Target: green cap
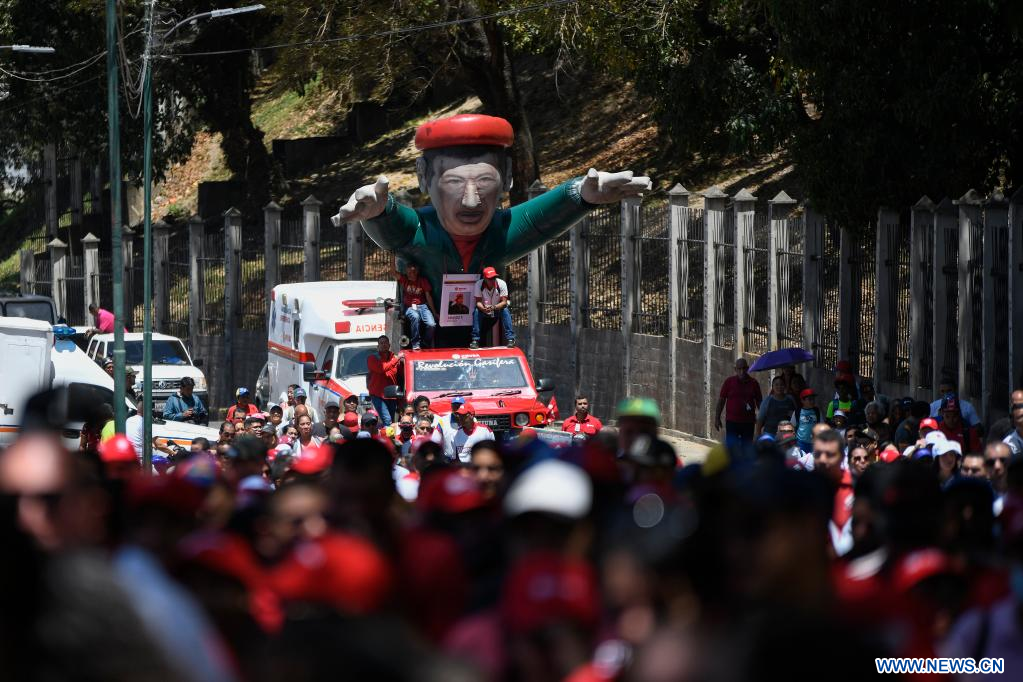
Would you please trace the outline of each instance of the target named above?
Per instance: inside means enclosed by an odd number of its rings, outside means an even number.
[[[652,419],[659,424],[661,419],[661,415],[659,407],[656,401],[650,398],[642,397],[634,397],[624,399],[619,402],[617,412],[618,418],[627,417],[640,417]]]

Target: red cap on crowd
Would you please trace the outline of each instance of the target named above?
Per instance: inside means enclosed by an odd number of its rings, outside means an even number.
[[[204,531],[186,537],[178,546],[182,558],[235,578],[250,588],[261,584],[264,579],[263,572],[250,545],[234,533]]]
[[[459,408],[455,410],[455,414],[463,415],[470,414],[475,415],[475,410],[471,403],[466,402],[458,407]]]
[[[390,562],[371,544],[362,538],[342,533],[332,533],[317,539],[297,545],[286,559],[277,565],[270,575],[269,583],[283,600],[329,604],[340,611],[351,614],[366,614],[380,607],[390,592],[393,577]]]
[[[811,388],[806,388],[801,391],[799,395],[801,400],[809,397],[813,397],[817,395]]]
[[[482,274],[485,279],[497,278],[498,274],[495,268],[487,266],[483,269]]]
[[[599,595],[596,575],[589,563],[550,552],[538,552],[522,557],[507,575],[502,600],[502,615],[508,628],[517,633],[530,633],[551,623],[568,622],[589,628],[596,627],[599,619]]]
[[[509,147],[513,144],[514,134],[511,124],[502,118],[478,114],[461,114],[428,122],[418,126],[415,136],[415,147],[422,151],[447,147],[469,145]]]
[[[423,513],[438,512],[449,514],[456,514],[485,507],[487,502],[475,479],[462,475],[457,469],[446,469],[427,476],[421,483],[416,504]]]
[[[839,360],[836,364],[835,369],[836,373],[852,373],[852,363],[848,360]]]
[[[920,431],[926,428],[933,430],[938,430],[939,428],[938,422],[933,418],[928,417],[921,421],[919,427]]]
[[[942,574],[952,572],[952,565],[946,554],[937,548],[930,548],[913,552],[905,556],[896,564],[893,576],[893,584],[896,589],[903,592],[907,591],[926,579]]]
[[[116,434],[101,442],[98,451],[101,459],[105,464],[129,462],[138,462],[137,454],[129,438],[123,434]]]
[[[883,449],[879,455],[879,459],[884,462],[889,463],[896,461],[901,457],[901,453],[899,452],[898,448],[890,444]]]
[[[853,374],[846,372],[841,372],[836,375],[834,382],[836,384],[845,383],[851,386],[855,386],[855,378]]]
[[[146,476],[133,479],[128,489],[127,500],[131,508],[153,507],[166,509],[184,516],[192,516],[197,512],[205,497],[206,491],[185,478],[174,476]]]
[[[353,428],[358,429],[360,425],[360,419],[358,413],[354,412],[346,412],[343,417],[342,424],[349,429]]]
[[[304,447],[299,455],[292,464],[291,469],[299,474],[308,475],[313,475],[318,474],[328,469],[332,465],[334,457],[334,449],[332,445],[326,443],[315,447]]]

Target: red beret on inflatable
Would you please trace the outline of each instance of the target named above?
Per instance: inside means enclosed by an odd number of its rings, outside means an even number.
[[[429,122],[419,126],[416,132],[415,146],[421,151],[461,145],[477,145],[509,147],[513,144],[514,136],[511,124],[503,118],[477,114],[462,114]]]

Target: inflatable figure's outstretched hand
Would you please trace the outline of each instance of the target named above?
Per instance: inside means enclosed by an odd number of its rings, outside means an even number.
[[[366,185],[359,188],[350,196],[349,201],[340,208],[339,213],[331,218],[332,224],[336,227],[340,227],[342,223],[366,220],[374,218],[383,213],[387,205],[389,182],[386,176],[379,176],[373,185]]]
[[[617,202],[627,197],[641,196],[644,191],[652,190],[652,183],[650,178],[645,176],[634,176],[632,171],[626,171],[611,173],[600,171],[590,168],[579,189],[582,199],[591,204],[607,204]]]

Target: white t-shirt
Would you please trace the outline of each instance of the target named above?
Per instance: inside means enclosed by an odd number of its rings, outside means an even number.
[[[496,284],[494,288],[489,289],[484,286],[485,279],[481,279],[476,282],[474,293],[476,299],[482,299],[483,304],[494,306],[501,302],[502,298],[508,298],[508,288],[506,282],[500,278],[496,278]]]
[[[457,460],[463,463],[469,463],[472,448],[476,443],[486,440],[494,440],[494,434],[489,428],[478,422],[474,424],[475,428],[471,433],[467,433],[461,428],[453,428],[444,421],[439,430],[435,431],[431,439],[436,443],[443,445],[445,457],[449,460]]]
[[[143,453],[144,431],[144,418],[140,415],[136,414],[128,418],[125,423],[125,434],[131,442],[140,461],[142,460]]]

